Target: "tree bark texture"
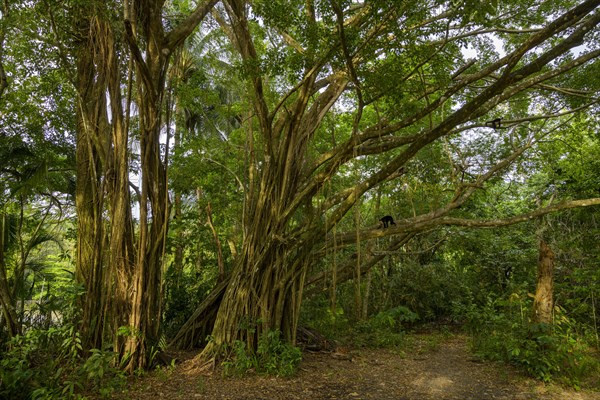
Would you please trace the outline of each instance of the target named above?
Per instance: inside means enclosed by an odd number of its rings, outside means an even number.
[[[85,289],[82,299],[82,327],[85,349],[102,347],[105,340],[112,341],[115,349],[123,351],[122,337],[118,334],[119,328],[128,324],[133,256],[133,228],[129,190],[128,137],[121,97],[121,78],[116,39],[110,21],[106,19],[106,10],[102,11],[106,4],[99,3],[93,7],[79,10],[78,28],[83,33],[76,52],[77,66],[76,86],[78,95],[77,114],[78,119],[76,204],[78,219],[78,232],[76,277]]]
[[[128,324],[131,331],[125,345],[125,352],[130,358],[127,368],[130,371],[148,366],[147,350],[158,345],[160,334],[162,279],[162,258],[167,230],[168,201],[166,183],[166,170],[161,158],[159,138],[161,126],[162,103],[165,90],[165,79],[169,53],[163,51],[160,45],[165,40],[161,20],[161,6],[149,4],[133,14],[140,15],[140,26],[131,26],[138,21],[126,21],[127,37],[135,63],[138,80],[138,101],[140,118],[141,186],[140,211],[140,224],[136,255],[133,270],[133,294]],[[138,34],[144,37],[143,43],[148,45],[142,50],[137,47],[139,42],[136,38]],[[142,58],[142,51],[147,56]]]
[[[553,285],[554,253],[545,241],[541,240],[539,247],[539,256],[537,270],[536,291],[533,306],[532,315],[532,319],[535,323],[552,324],[553,320]]]
[[[104,233],[102,215],[104,208],[104,195],[103,178],[110,141],[110,128],[108,124],[106,96],[106,76],[95,68],[97,62],[103,63],[100,53],[98,49],[103,39],[102,33],[99,29],[101,23],[92,14],[81,20],[81,29],[85,34],[79,44],[77,51],[77,80],[76,85],[78,96],[77,112],[76,185],[76,207],[78,219],[77,251],[76,260],[76,278],[85,290],[81,300],[82,316],[81,328],[84,348],[101,348],[104,326],[104,295],[103,291],[104,275],[103,267],[104,255]]]
[[[317,73],[308,74],[288,108],[271,115],[264,97],[264,87],[260,71],[254,70],[249,81],[254,93],[253,103],[257,122],[260,127],[262,151],[264,155],[263,166],[259,172],[254,169],[255,160],[249,161],[248,177],[257,177],[257,182],[251,181],[246,196],[244,215],[244,240],[220,304],[212,333],[212,340],[205,349],[204,354],[208,356],[218,355],[222,346],[231,344],[238,340],[246,342],[249,348],[254,349],[260,337],[269,331],[280,331],[284,339],[294,344],[304,282],[315,238],[324,233],[321,227],[310,232],[294,230],[292,226],[299,203],[297,196],[304,177],[308,143],[325,112],[342,92],[346,84],[337,81],[320,96],[320,101],[310,104]],[[255,60],[257,56],[249,31],[244,1],[229,1],[228,6],[237,48],[244,59]],[[250,138],[249,148],[256,146]]]
[[[106,25],[106,45],[104,53],[105,65],[108,81],[108,93],[110,100],[110,110],[112,118],[112,144],[106,176],[107,188],[109,197],[110,235],[109,243],[110,249],[108,270],[110,278],[107,282],[108,286],[107,295],[107,307],[110,312],[111,332],[116,333],[120,327],[128,325],[127,316],[131,310],[130,295],[135,253],[134,242],[134,233],[129,184],[129,142],[128,128],[123,107],[119,63],[116,50],[117,46],[113,31]],[[115,349],[122,349],[124,345],[122,337],[115,333],[113,340]]]

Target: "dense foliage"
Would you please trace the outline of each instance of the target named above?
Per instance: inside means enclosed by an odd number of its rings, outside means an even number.
[[[517,365],[541,381],[559,380],[574,386],[598,385],[600,338],[600,216],[599,1],[477,2],[397,1],[132,1],[69,0],[58,5],[44,0],[2,2],[0,18],[0,398],[76,398],[92,392],[107,396],[122,387],[126,376],[159,366],[169,348],[202,348],[202,355],[219,361],[228,375],[254,372],[286,376],[293,374],[301,359],[297,334],[299,326],[310,326],[331,340],[369,346],[401,346],[408,331],[425,327],[469,332],[476,355]],[[552,264],[551,321],[539,321],[541,262]],[[387,214],[395,223],[385,228],[378,221]],[[542,257],[541,243],[551,250],[552,259]]]

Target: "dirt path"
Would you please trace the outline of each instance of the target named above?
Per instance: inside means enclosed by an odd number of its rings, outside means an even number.
[[[279,378],[252,376],[241,378],[223,378],[218,372],[208,375],[199,371],[193,359],[179,365],[173,370],[158,371],[140,380],[117,398],[124,399],[225,399],[234,400],[353,399],[402,400],[447,399],[513,399],[517,400],[546,399],[556,400],[563,399],[589,400],[600,399],[600,393],[586,391],[578,392],[553,385],[546,385],[524,377],[513,369],[502,365],[477,361],[468,351],[466,337],[456,336],[446,339],[436,336],[416,336],[410,349],[404,352],[376,349],[362,349],[348,352],[326,353],[305,353],[299,374],[291,378]]]

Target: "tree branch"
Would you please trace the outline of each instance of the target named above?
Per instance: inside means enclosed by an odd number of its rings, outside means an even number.
[[[154,88],[154,83],[149,69],[143,57],[140,49],[137,44],[131,21],[129,20],[124,20],[125,30],[126,32],[125,37],[131,51],[132,55],[135,60],[140,72],[141,77],[148,92],[148,94],[152,96],[152,98],[156,98],[156,94]]]
[[[532,147],[536,141],[532,138],[521,146],[517,148],[507,157],[498,162],[486,172],[482,174],[472,182],[458,185],[452,199],[444,206],[430,212],[429,213],[405,220],[404,225],[399,223],[397,226],[383,230],[377,230],[373,231],[373,227],[366,232],[368,233],[360,234],[366,238],[373,238],[368,235],[373,235],[373,237],[382,237],[395,232],[411,232],[406,226],[413,226],[418,227],[424,224],[427,228],[429,222],[437,220],[445,216],[451,211],[460,207],[473,195],[476,190],[482,188],[485,182],[510,165],[526,151]],[[355,233],[349,233],[338,235],[336,239],[337,243],[352,242]],[[339,195],[340,199],[346,197],[352,192],[353,188],[349,188],[345,193]],[[420,228],[413,231],[422,231]],[[326,242],[330,243],[331,239]]]
[[[528,213],[504,219],[482,220],[474,220],[461,218],[447,217],[443,217],[435,221],[435,226],[443,225],[469,227],[478,228],[492,228],[512,225],[528,221],[551,213],[576,208],[600,205],[600,198],[591,198],[589,199],[565,201],[547,206]]]
[[[592,27],[600,18],[600,13],[592,16],[566,39],[533,61],[513,73],[505,73],[493,84],[448,117],[436,127],[424,133],[407,148],[379,171],[358,184],[331,199],[328,203],[329,205],[340,204],[329,217],[328,226],[333,226],[343,217],[361,195],[386,179],[405,164],[424,147],[441,137],[448,134],[455,127],[485,110],[485,105],[513,85],[538,72],[542,67],[541,63],[547,63],[575,46]],[[508,69],[515,59],[520,59],[524,53],[540,44],[545,40],[572,26],[578,20],[584,17],[586,12],[590,12],[600,0],[588,0],[585,7],[579,6],[572,10],[567,12],[538,33],[535,34],[513,53],[504,58]],[[445,101],[444,95],[438,99],[435,109],[439,106],[441,100]]]
[[[228,5],[228,13],[232,22],[232,27],[234,31],[237,47],[243,60],[248,63],[250,70],[255,97],[254,103],[258,119],[263,133],[267,139],[268,153],[272,156],[272,131],[271,126],[272,118],[269,112],[264,93],[264,86],[260,69],[258,63],[259,59],[250,34],[245,12],[245,2],[241,0],[229,0],[225,3]]]
[[[199,3],[194,11],[174,29],[165,36],[165,46],[169,51],[173,51],[177,47],[189,36],[204,18],[220,0],[204,0]]]

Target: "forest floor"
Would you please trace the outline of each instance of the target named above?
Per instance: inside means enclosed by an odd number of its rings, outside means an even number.
[[[513,399],[518,400],[545,399],[558,400],[568,399],[585,400],[600,399],[600,392],[579,391],[554,384],[546,384],[528,378],[511,367],[501,364],[480,361],[469,352],[468,338],[462,335],[423,334],[410,336],[408,344],[401,349],[339,349],[335,352],[304,353],[298,373],[290,378],[269,377],[252,374],[242,377],[223,377],[219,369],[211,372],[200,369],[198,361],[192,356],[174,367],[158,370],[136,380],[123,392],[113,397],[119,399],[226,399],[230,400],[341,399],[413,400],[440,399]]]

